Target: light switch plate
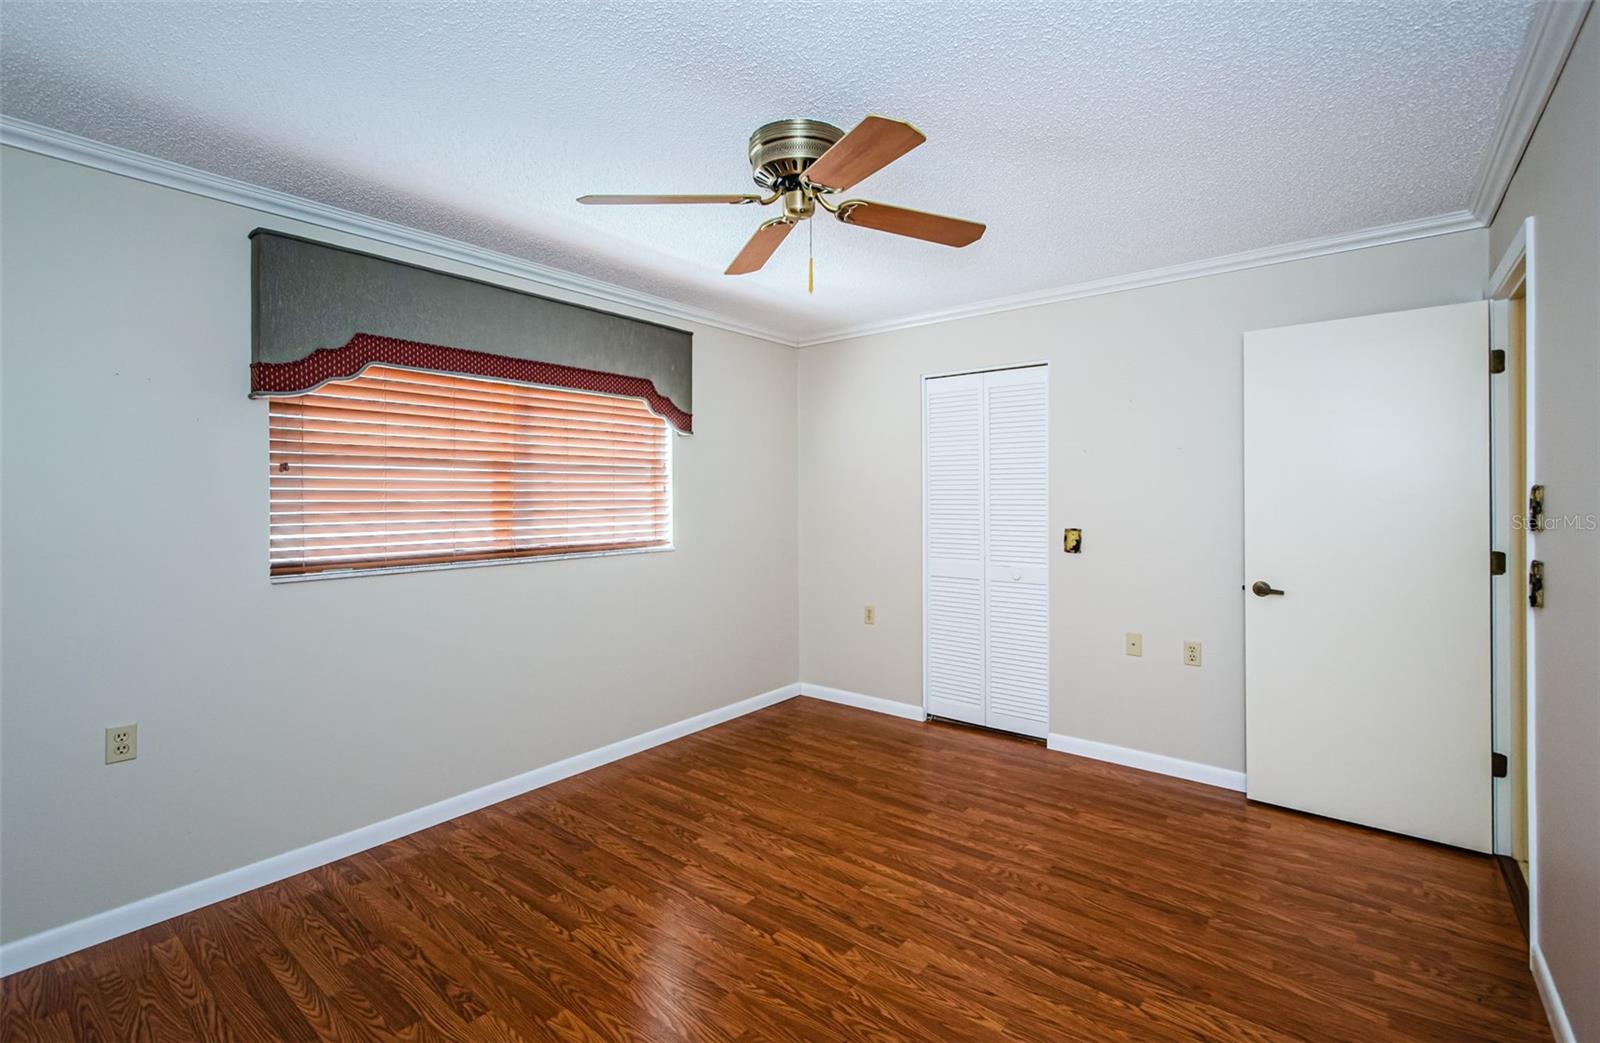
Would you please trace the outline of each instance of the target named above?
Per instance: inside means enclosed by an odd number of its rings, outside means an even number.
[[[1127,656],[1138,657],[1142,657],[1142,633],[1129,632],[1125,634],[1125,653]]]
[[[869,605],[864,607],[864,611],[863,620],[865,625],[875,625],[875,610],[874,606]]]

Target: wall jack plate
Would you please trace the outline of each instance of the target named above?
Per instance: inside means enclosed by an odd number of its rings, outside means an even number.
[[[107,728],[105,732],[105,764],[118,763],[135,759],[137,755],[137,723]]]

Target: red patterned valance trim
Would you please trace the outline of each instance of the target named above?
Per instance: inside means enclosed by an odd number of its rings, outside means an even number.
[[[540,385],[638,398],[680,432],[692,432],[692,417],[658,392],[651,380],[574,367],[358,333],[344,347],[318,350],[301,359],[283,363],[256,362],[251,364],[251,398],[305,394],[328,382],[353,378],[372,365],[381,364],[427,371],[469,375],[524,384]]]

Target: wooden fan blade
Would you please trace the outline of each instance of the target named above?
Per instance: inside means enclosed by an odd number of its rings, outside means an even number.
[[[964,247],[978,240],[985,232],[986,226],[980,223],[863,200],[849,200],[838,205],[837,216],[842,222],[953,247]]]
[[[806,169],[804,177],[813,184],[840,192],[847,189],[905,154],[925,141],[925,136],[910,123],[869,115]]]
[[[725,274],[734,275],[746,274],[760,270],[793,228],[795,224],[786,218],[776,218],[761,225],[726,270]]]
[[[760,202],[763,197],[756,195],[727,194],[729,195],[587,195],[577,198],[578,203],[588,205],[690,204],[740,204]]]

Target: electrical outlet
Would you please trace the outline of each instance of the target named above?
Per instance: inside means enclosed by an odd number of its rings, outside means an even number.
[[[1125,634],[1125,653],[1127,656],[1138,657],[1142,656],[1142,633],[1129,632]]]
[[[1191,667],[1198,667],[1202,666],[1201,643],[1197,641],[1185,641],[1183,648],[1183,664]]]
[[[874,606],[869,605],[864,607],[864,614],[863,619],[865,625],[875,625],[875,610]]]
[[[105,729],[105,764],[112,764],[135,759],[137,755],[137,724],[128,724]]]

